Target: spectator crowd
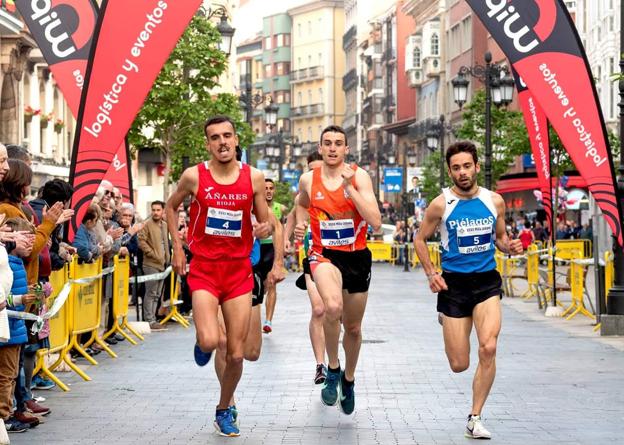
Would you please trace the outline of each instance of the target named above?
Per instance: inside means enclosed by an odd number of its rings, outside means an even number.
[[[168,233],[164,219],[164,202],[158,201],[152,202],[150,218],[141,222],[133,206],[121,192],[108,181],[102,181],[78,228],[71,243],[65,242],[65,224],[75,215],[70,206],[73,189],[69,183],[60,179],[51,179],[40,187],[33,196],[31,189],[33,176],[30,153],[22,146],[0,144],[0,444],[9,443],[8,433],[24,432],[39,425],[52,410],[38,402],[32,390],[46,390],[54,387],[55,383],[41,375],[33,375],[36,364],[38,350],[49,348],[50,329],[47,320],[38,330],[33,328],[34,321],[11,317],[7,319],[5,309],[42,316],[48,311],[49,297],[54,291],[50,282],[50,275],[75,259],[80,263],[90,263],[101,260],[104,268],[112,265],[115,256],[130,257],[133,275],[156,274],[165,271],[170,261]],[[133,288],[131,306],[142,301],[142,319],[150,324],[151,331],[167,330],[158,322],[167,312],[168,278],[159,278]],[[102,277],[102,304],[100,333],[108,332],[117,321],[113,316],[112,299],[113,288],[112,275]],[[183,281],[181,313],[191,311],[190,296]],[[186,237],[187,214],[181,210],[179,223],[182,239]],[[125,339],[123,335],[109,335],[105,341],[112,346]],[[102,349],[96,342],[85,350],[89,355],[98,355]],[[74,356],[71,360],[80,360],[82,356]],[[88,342],[90,335],[81,339]]]

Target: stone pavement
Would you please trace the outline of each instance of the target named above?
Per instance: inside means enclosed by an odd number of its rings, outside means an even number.
[[[463,374],[453,374],[448,368],[435,309],[435,298],[429,291],[422,271],[407,273],[383,263],[374,266],[372,288],[363,330],[364,342],[356,378],[356,412],[350,417],[320,403],[319,388],[312,381],[315,365],[308,337],[309,304],[306,294],[294,287],[294,273],[278,289],[278,301],[273,334],[265,335],[262,356],[257,363],[247,363],[238,393],[242,437],[235,439],[215,436],[212,421],[219,390],[212,366],[197,368],[192,359],[194,331],[171,324],[168,332],[152,333],[136,348],[125,342],[115,347],[120,357],[115,360],[98,355],[99,367],[85,366],[94,381],[84,383],[77,375],[62,373],[60,377],[71,384],[71,392],[41,391],[52,411],[45,423],[28,433],[11,435],[12,444],[159,444],[380,444],[468,444],[462,433],[469,410],[476,353],[473,347],[471,368]],[[542,317],[534,302],[505,299],[503,329],[498,348],[498,375],[484,412],[486,426],[493,432],[493,444],[592,444],[621,443],[624,430],[624,339],[610,339],[607,343],[592,332],[589,323],[580,319],[572,329],[562,320]]]

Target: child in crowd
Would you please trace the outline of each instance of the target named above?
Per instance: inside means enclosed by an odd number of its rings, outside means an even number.
[[[0,416],[4,421],[8,433],[21,432],[38,425],[40,421],[37,417],[27,413],[22,402],[23,396],[20,392],[16,393],[18,405],[12,414],[12,405],[14,389],[17,388],[16,381],[19,377],[21,348],[28,341],[27,330],[23,320],[16,318],[9,318],[9,323],[11,334],[9,341],[0,345]],[[24,311],[26,306],[35,302],[36,297],[29,292],[26,272],[23,259],[30,256],[33,246],[32,242],[18,242],[8,254],[8,260],[13,276],[13,281],[10,294],[7,300],[9,310]],[[15,231],[20,231],[28,228],[28,223],[20,218],[12,218],[6,221],[6,225],[10,226]]]
[[[88,208],[84,216],[81,224],[75,236],[73,245],[76,249],[80,261],[85,262],[93,262],[102,252],[101,246],[97,243],[97,239],[94,230],[98,221],[101,217],[101,212],[99,206],[95,204],[91,204]]]

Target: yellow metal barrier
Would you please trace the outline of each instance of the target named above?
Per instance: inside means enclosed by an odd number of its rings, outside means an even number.
[[[563,317],[569,313],[565,320],[569,320],[579,314],[579,313],[589,318],[595,318],[593,314],[586,309],[584,305],[584,289],[586,268],[585,266],[574,261],[571,262],[570,269],[570,285],[572,297],[572,302],[569,307],[564,310]]]
[[[535,244],[531,244],[527,249],[527,261],[526,265],[527,269],[526,280],[527,278],[528,290],[522,295],[525,300],[540,295],[539,280],[539,259],[538,246]]]
[[[188,328],[190,327],[190,323],[179,313],[177,307],[181,302],[177,299],[180,291],[180,282],[177,278],[176,274],[172,271],[170,275],[171,279],[170,288],[170,313],[159,323],[162,325],[166,324],[172,318],[182,325],[183,327]]]
[[[392,262],[396,260],[396,258],[393,254],[393,246],[382,241],[368,241],[367,244],[368,249],[371,251],[373,261],[387,261]]]
[[[573,239],[569,240],[556,240],[556,257],[569,260],[574,259],[579,259],[590,258],[592,255],[592,245],[591,240],[585,239]]]
[[[435,267],[437,271],[441,272],[441,256],[440,247],[438,242],[428,242],[427,245],[431,262]]]
[[[136,346],[137,342],[124,331],[127,330],[142,341],[144,337],[138,333],[129,325],[127,319],[128,311],[130,280],[130,259],[128,256],[121,258],[114,256],[114,270],[112,278],[113,282],[113,314],[114,322],[113,327],[101,337],[105,339],[114,334],[119,333],[132,344]]]
[[[68,301],[61,308],[53,317],[49,319],[50,328],[49,343],[49,348],[41,349],[37,350],[37,363],[33,375],[41,372],[46,376],[56,383],[56,385],[64,391],[69,391],[69,387],[62,382],[52,371],[63,360],[59,360],[50,366],[46,365],[45,357],[50,354],[62,351],[67,347],[69,338],[68,317]],[[53,291],[48,300],[48,308],[52,307],[54,301],[63,287],[68,280],[68,276],[69,268],[67,264],[61,269],[52,272],[49,278]]]
[[[614,255],[612,251],[606,251],[605,254],[605,302],[607,301],[608,297],[609,290],[613,287],[615,271],[614,268]]]
[[[98,278],[86,284],[73,284],[70,299],[70,313],[69,326],[70,338],[69,343],[62,354],[62,359],[78,374],[85,380],[92,380],[89,376],[67,358],[67,354],[74,349],[93,365],[97,365],[97,361],[86,352],[81,345],[79,339],[79,334],[92,333],[91,339],[85,343],[85,347],[94,342],[101,346],[108,354],[115,358],[116,354],[104,343],[98,335],[101,315],[102,285],[102,279]],[[75,257],[70,267],[70,279],[77,280],[99,275],[102,269],[101,264],[101,257],[97,262],[79,265]]]

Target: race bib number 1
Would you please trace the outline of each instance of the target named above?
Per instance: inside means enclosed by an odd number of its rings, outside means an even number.
[[[241,237],[242,222],[243,210],[234,211],[216,208],[208,208],[205,230],[205,234],[216,236]]]
[[[457,240],[459,252],[463,254],[470,254],[488,251],[492,246],[492,225],[484,225],[482,226],[461,226],[457,227]]]
[[[328,220],[320,221],[321,243],[323,246],[328,247],[343,246],[353,244],[355,241],[355,236],[354,223],[352,219],[345,219],[341,220]]]

